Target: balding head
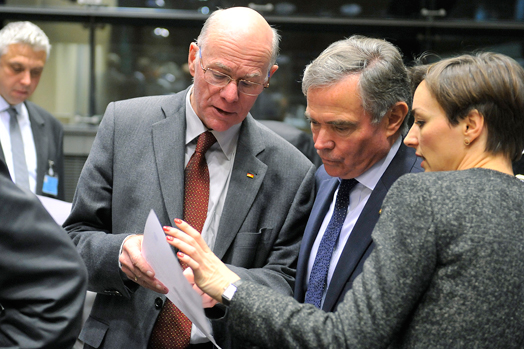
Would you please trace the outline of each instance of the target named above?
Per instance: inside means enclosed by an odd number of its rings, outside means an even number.
[[[212,13],[206,21],[197,40],[198,47],[204,47],[207,41],[213,38],[214,35],[227,36],[230,40],[241,41],[248,43],[254,43],[262,45],[267,44],[271,46],[271,59],[269,63],[268,69],[274,65],[278,56],[280,36],[275,29],[270,26],[264,18],[258,12],[246,7],[235,7],[227,9],[221,9]]]

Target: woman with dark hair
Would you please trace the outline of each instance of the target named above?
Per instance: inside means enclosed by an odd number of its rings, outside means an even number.
[[[308,304],[302,304],[254,283],[242,280],[217,259],[197,233],[183,221],[174,221],[186,233],[166,227],[169,242],[180,250],[178,257],[192,268],[197,286],[216,300],[229,305],[228,318],[230,330],[248,343],[255,343],[258,347],[329,348],[431,347],[436,348],[520,348],[524,347],[524,202],[524,183],[513,176],[511,163],[521,157],[524,146],[524,70],[512,59],[500,54],[482,53],[443,60],[430,66],[424,80],[416,90],[413,106],[414,124],[405,139],[405,144],[416,149],[426,173],[402,176],[391,188],[383,204],[381,217],[374,230],[373,237],[376,246],[344,301],[334,313],[326,313]]]

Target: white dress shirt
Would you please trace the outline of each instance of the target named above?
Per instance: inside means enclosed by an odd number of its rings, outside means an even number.
[[[30,190],[36,194],[37,158],[35,145],[28,113],[27,109],[24,103],[22,103],[14,106],[18,113],[18,121],[22,136],[26,161],[29,177],[29,184]],[[12,179],[15,179],[13,160],[11,149],[10,128],[9,126],[10,116],[7,110],[10,106],[1,95],[0,97],[0,140],[6,164],[9,170]]]
[[[400,136],[393,145],[386,157],[380,160],[364,173],[355,178],[359,183],[353,189],[350,194],[350,203],[346,217],[341,231],[333,252],[328,272],[327,285],[324,290],[321,305],[323,305],[330,282],[339,259],[350,235],[372,192],[399,149],[402,139]],[[338,188],[333,195],[333,200],[320,228],[319,232],[312,247],[308,263],[308,271],[306,281],[308,283],[313,265],[315,260],[320,243],[330,221],[333,213],[336,199],[338,192]]]
[[[206,153],[206,159],[208,167],[210,179],[210,188],[208,210],[207,217],[201,233],[203,238],[212,251],[213,250],[228,189],[235,157],[240,127],[242,125],[238,124],[223,132],[211,131],[217,140]],[[194,90],[191,89],[186,98],[186,132],[185,167],[196,149],[196,138],[202,133],[208,130],[196,114],[193,109],[190,102],[190,96]],[[196,344],[209,341],[204,334],[193,325],[192,330],[190,344]]]

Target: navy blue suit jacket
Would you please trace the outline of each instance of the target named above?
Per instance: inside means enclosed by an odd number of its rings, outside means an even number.
[[[383,175],[378,182],[355,225],[342,253],[332,277],[322,309],[326,311],[334,311],[337,305],[342,302],[345,294],[352,286],[354,279],[361,273],[364,262],[371,252],[374,246],[371,236],[374,227],[379,217],[381,205],[391,185],[402,175],[410,172],[414,173],[423,171],[413,149],[406,146],[402,143],[397,153]],[[298,261],[294,297],[300,302],[304,302],[308,263],[312,247],[324,219],[332,202],[334,194],[338,186],[338,178],[329,176],[322,165],[316,172],[316,181],[317,195],[305,231],[301,245]]]

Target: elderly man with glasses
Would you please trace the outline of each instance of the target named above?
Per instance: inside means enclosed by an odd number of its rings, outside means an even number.
[[[278,52],[279,36],[256,11],[246,8],[233,8],[214,12],[205,23],[196,43],[190,44],[188,62],[194,82],[188,89],[175,95],[148,97],[110,103],[104,116],[90,154],[80,177],[70,216],[64,225],[86,263],[89,275],[89,290],[98,293],[93,308],[79,337],[88,348],[159,348],[212,347],[164,295],[168,290],[155,276],[154,271],[141,256],[142,233],[149,210],[154,209],[162,225],[172,226],[174,218],[183,218],[196,227],[217,256],[244,279],[252,280],[291,296],[294,283],[296,262],[301,238],[314,198],[314,165],[294,147],[255,121],[249,112],[258,96],[269,84],[269,80],[278,68],[275,64]],[[222,348],[251,346],[231,337],[223,324],[224,310],[208,298],[203,298],[216,340]]]

